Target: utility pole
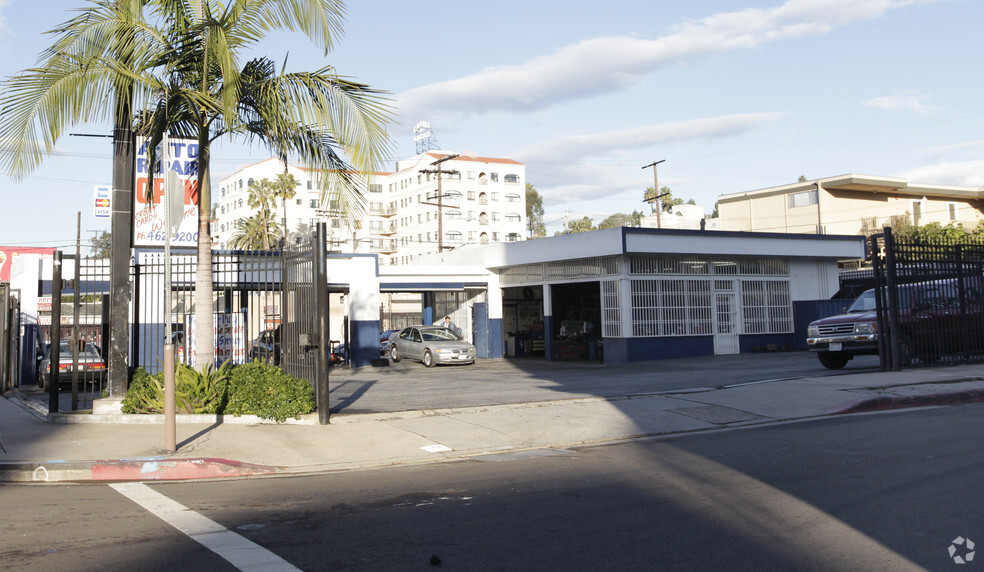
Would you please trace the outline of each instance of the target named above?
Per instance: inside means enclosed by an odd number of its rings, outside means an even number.
[[[662,210],[659,199],[667,194],[659,194],[659,190],[657,172],[657,165],[665,161],[666,160],[658,160],[641,168],[644,169],[651,167],[653,168],[654,180],[654,189],[656,196],[650,199],[645,199],[644,202],[649,202],[651,205],[655,200],[656,206],[657,224],[657,228],[661,228],[661,210]]]
[[[460,154],[452,154],[431,163],[432,166],[436,166],[436,169],[419,170],[420,173],[431,174],[435,174],[437,178],[437,203],[424,202],[420,204],[438,206],[438,253],[443,252],[443,201],[442,180],[441,173],[454,174],[459,174],[458,170],[442,171],[442,164],[447,161],[457,158]],[[459,208],[454,206],[449,206],[449,208]]]

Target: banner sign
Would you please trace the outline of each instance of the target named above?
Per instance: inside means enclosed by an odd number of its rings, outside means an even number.
[[[237,364],[246,363],[245,321],[243,313],[233,313],[229,314],[213,314],[213,331],[215,344],[214,353],[214,363],[217,367],[228,361]],[[192,366],[196,366],[195,335],[195,315],[186,315],[186,333],[188,341],[188,350],[187,363]]]
[[[111,189],[107,186],[94,186],[94,218],[109,218],[111,215]]]
[[[147,190],[149,169],[148,144],[146,138],[138,138],[135,169],[134,247],[163,247],[166,240],[164,191],[166,179],[170,180],[172,199],[180,202],[181,208],[178,220],[171,220],[172,232],[171,245],[177,247],[192,247],[198,244],[198,143],[194,140],[169,138],[166,170],[163,148],[157,150],[157,157],[162,160],[154,174],[153,191],[149,198]]]

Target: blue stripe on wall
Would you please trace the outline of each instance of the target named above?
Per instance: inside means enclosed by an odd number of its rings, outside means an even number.
[[[380,344],[379,339],[380,325],[378,320],[364,320],[362,321],[350,321],[350,344],[349,353],[350,367],[361,367],[370,366],[372,361],[380,356]]]
[[[503,331],[503,323],[501,318],[499,319],[488,319],[488,329],[490,352],[489,358],[503,358],[505,354]]]
[[[709,336],[683,336],[679,337],[651,338],[605,338],[603,343],[604,363],[613,364],[682,357],[690,357],[714,354],[713,338]]]

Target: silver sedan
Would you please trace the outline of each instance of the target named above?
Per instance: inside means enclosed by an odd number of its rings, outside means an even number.
[[[438,364],[461,364],[474,363],[476,356],[476,348],[470,343],[464,340],[455,332],[441,326],[435,326],[418,325],[404,328],[395,338],[391,338],[390,356],[395,363],[403,359],[419,360],[427,367],[433,367]]]

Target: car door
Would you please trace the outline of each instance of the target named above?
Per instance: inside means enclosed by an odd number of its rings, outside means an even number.
[[[422,356],[422,337],[418,328],[412,328],[408,337],[407,350],[406,356],[411,359],[419,360]]]

